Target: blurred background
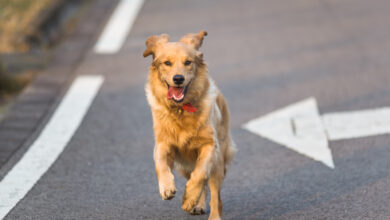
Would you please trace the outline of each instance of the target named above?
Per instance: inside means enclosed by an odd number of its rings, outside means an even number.
[[[92,1],[86,0],[41,0],[37,1],[31,0],[5,0],[0,2],[0,79],[0,100],[1,106],[0,115],[4,114],[9,104],[12,100],[34,77],[38,73],[43,70],[50,61],[52,50],[73,31],[81,15]]]

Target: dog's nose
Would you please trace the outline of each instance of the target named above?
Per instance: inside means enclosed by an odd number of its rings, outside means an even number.
[[[185,78],[183,75],[174,75],[173,78],[174,83],[178,85],[182,84],[184,82]]]

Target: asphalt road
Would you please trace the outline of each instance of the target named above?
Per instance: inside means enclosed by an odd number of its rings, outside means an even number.
[[[56,162],[9,214],[5,219],[207,219],[208,214],[201,216],[190,216],[180,209],[185,180],[176,174],[178,192],[175,199],[163,202],[159,196],[152,155],[154,145],[151,114],[144,95],[144,85],[151,60],[142,58],[145,38],[153,34],[168,33],[174,41],[187,33],[205,29],[209,32],[201,49],[208,64],[210,73],[225,96],[231,112],[232,134],[239,150],[224,182],[222,193],[224,219],[390,219],[390,135],[382,135],[329,142],[336,169],[331,169],[318,162],[278,144],[242,129],[242,125],[250,120],[306,98],[315,96],[321,113],[369,109],[390,106],[390,2],[386,0],[331,0],[257,1],[253,0],[233,1],[228,0],[204,1],[152,1],[146,0],[121,50],[114,54],[95,54],[92,47],[104,25],[94,29],[96,38],[90,38],[91,47],[75,69],[72,75],[95,74],[105,76],[105,81],[78,130]]]

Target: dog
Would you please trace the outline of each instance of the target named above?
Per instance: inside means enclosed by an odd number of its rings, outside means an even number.
[[[209,219],[221,219],[222,213],[222,203],[220,195],[221,185],[226,174],[227,166],[234,156],[236,149],[229,130],[229,112],[224,97],[208,74],[207,67],[203,59],[203,55],[199,50],[207,31],[201,31],[196,34],[191,33],[184,36],[177,42],[169,42],[169,37],[166,33],[158,36],[150,36],[146,41],[146,49],[143,54],[144,58],[153,55],[153,61],[150,66],[148,79],[145,87],[146,97],[152,113],[155,138],[154,159],[160,194],[163,200],[170,200],[175,196],[176,190],[172,171],[175,167],[187,180],[182,202],[182,209],[191,214],[204,214],[206,210],[207,185],[211,193]]]

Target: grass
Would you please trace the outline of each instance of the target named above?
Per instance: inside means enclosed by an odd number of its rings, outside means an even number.
[[[53,0],[0,0],[0,52],[6,53],[13,52],[23,52],[29,50],[28,45],[25,40],[26,36],[30,30],[31,24],[36,18]]]

